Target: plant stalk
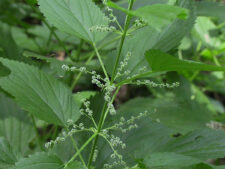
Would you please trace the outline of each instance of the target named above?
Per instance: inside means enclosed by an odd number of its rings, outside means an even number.
[[[127,33],[130,23],[132,17],[131,15],[127,15],[126,17],[124,29],[122,37],[120,42],[118,54],[117,54],[115,66],[114,65],[112,76],[111,82],[113,82],[116,75],[117,68],[119,64],[120,59],[122,50],[124,43]],[[129,7],[128,5],[128,10],[132,10],[133,4],[134,4],[134,0],[130,0]]]
[[[94,133],[82,146],[76,153],[77,154],[73,154],[75,155],[65,164],[64,169],[66,169],[70,163],[74,161],[76,158],[88,144],[97,136],[97,133]]]
[[[94,42],[93,45],[94,49],[99,61],[104,73],[105,77],[108,79],[109,79],[108,75],[103,62],[100,55],[98,50]]]
[[[89,169],[92,163],[95,150],[98,140],[99,135],[98,135],[100,132],[104,124],[106,118],[109,111],[109,106],[107,109],[107,105],[108,105],[106,101],[105,101],[102,112],[98,125],[97,132],[97,136],[95,138],[92,148],[90,156],[88,163],[88,167]],[[120,87],[118,87],[113,95],[112,99],[110,103],[113,103],[119,91]]]

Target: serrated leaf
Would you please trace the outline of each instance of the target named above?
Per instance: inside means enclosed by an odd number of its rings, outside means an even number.
[[[223,131],[215,131],[207,129],[203,129],[190,132],[184,135],[178,136],[172,136],[176,133],[161,124],[157,124],[150,120],[146,116],[140,120],[135,121],[139,128],[133,130],[126,133],[117,132],[113,132],[113,135],[119,136],[121,140],[125,143],[127,148],[125,150],[121,150],[120,153],[124,156],[124,160],[131,165],[139,159],[143,159],[156,153],[163,153],[165,156],[161,163],[163,164],[166,160],[171,158],[171,154],[174,153],[182,156],[183,160],[187,162],[186,159],[195,159],[196,163],[204,162],[205,160],[223,157],[225,152],[225,144],[224,146],[225,135]],[[108,163],[113,162],[109,155],[113,152],[109,148],[106,143],[102,141],[98,144],[98,148],[105,151],[97,158],[102,159],[97,162],[97,167],[101,168],[102,163]],[[121,116],[127,117],[127,114],[134,116],[138,113],[131,113],[129,111],[125,111],[121,109],[120,114],[115,120],[116,123]],[[175,166],[180,166],[179,160],[176,164],[176,158],[174,162],[168,161],[166,163]],[[157,165],[159,165],[159,160],[155,161],[152,161],[153,168],[155,169],[153,162]],[[171,169],[181,169],[181,167],[171,167]],[[167,169],[170,167],[166,166],[162,169]],[[134,108],[131,106],[130,110]],[[188,169],[191,167],[187,167]]]
[[[11,74],[6,77],[0,78],[0,86],[5,90],[15,97],[16,101],[22,108],[38,117],[39,118],[47,122],[56,124],[61,125],[65,125],[68,119],[71,119],[75,121],[79,118],[79,113],[78,106],[74,100],[72,96],[72,92],[63,84],[51,76],[43,72],[32,66],[22,63],[6,59],[0,58],[1,63],[11,70]]]
[[[146,52],[146,58],[153,72],[168,71],[225,71],[225,67],[220,67],[212,65],[208,65],[200,62],[191,61],[187,60],[181,60],[166,53],[162,52],[159,50],[150,50]]]
[[[89,29],[95,26],[103,25],[107,26],[108,25],[108,21],[105,17],[104,15],[98,7],[90,0],[47,0],[49,1],[43,0],[38,0],[40,7],[41,10],[49,21],[60,30],[73,35],[77,36],[82,39],[84,39],[91,42],[96,42],[103,38],[106,34],[104,33],[91,32]]]
[[[107,4],[109,6],[115,8],[124,12],[130,15],[136,16],[142,18],[151,26],[156,29],[160,29],[164,26],[168,25],[169,24],[177,18],[182,19],[187,19],[188,17],[188,10],[184,8],[182,8],[175,6],[165,4],[161,4],[147,5],[138,9],[134,11],[130,11],[121,7],[114,3],[110,1],[108,1]]]
[[[10,145],[6,139],[2,137],[0,137],[0,168],[4,168],[5,169],[9,168],[9,167],[14,165],[17,160],[17,156],[15,152]]]
[[[15,165],[16,166],[11,169],[61,169],[63,167],[63,163],[57,156],[46,153],[37,153],[33,155],[31,155],[27,158],[20,159]]]
[[[18,107],[13,101],[13,100],[8,97],[2,93],[0,93],[0,136],[4,137],[10,144],[13,148],[15,150],[23,155],[26,155],[30,153],[29,142],[33,139],[35,135],[35,131],[34,130],[33,125],[27,114]]]

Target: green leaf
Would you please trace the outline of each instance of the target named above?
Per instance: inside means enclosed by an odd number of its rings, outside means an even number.
[[[162,146],[160,152],[162,151],[167,152],[174,152],[188,156],[189,156],[203,160],[214,159],[224,157],[225,149],[224,140],[225,142],[225,133],[222,131],[218,131],[207,129],[202,129],[200,130],[196,130],[192,132],[190,132],[185,135],[179,137],[170,141]]]
[[[160,28],[169,24],[177,18],[182,19],[187,19],[188,17],[188,10],[184,8],[182,8],[175,6],[164,4],[159,4],[149,5],[139,8],[138,9],[134,11],[130,11],[125,9],[110,1],[108,1],[107,5],[114,8],[118,9],[128,14],[129,15],[131,15],[143,18],[149,25],[157,29],[161,29]]]
[[[211,18],[205,17],[198,17],[196,21],[196,23],[193,30],[193,33],[197,39],[198,40],[202,42],[202,43],[208,47],[218,48],[220,47],[222,43],[218,36],[216,37],[212,36],[210,31],[214,30],[215,34],[219,32],[216,30],[217,26],[209,19]]]
[[[206,16],[218,18],[222,21],[224,21],[224,15],[225,5],[222,3],[218,2],[202,1],[198,1],[196,2],[197,12],[198,16]]]
[[[150,50],[146,52],[146,58],[153,72],[168,71],[225,71],[225,67],[220,67],[211,65],[203,64],[203,63],[186,60],[181,60],[159,50]]]
[[[30,58],[23,57],[22,54],[23,50],[17,46],[17,45],[12,35],[12,27],[4,23],[0,22],[0,52],[0,57],[2,57],[14,60],[21,61],[31,64],[34,64],[34,60],[33,62]],[[2,48],[3,50],[2,52],[1,50]]]
[[[46,153],[37,153],[33,155],[32,155],[27,158],[20,159],[12,169],[61,169],[63,167],[63,163],[57,156],[48,154]]]
[[[13,148],[15,150],[23,155],[28,155],[30,152],[29,144],[34,137],[35,136],[35,132],[33,126],[30,119],[27,114],[18,107],[13,101],[13,100],[8,97],[2,93],[0,93],[0,108],[1,106],[0,113],[0,136],[3,136],[10,144]]]
[[[160,153],[156,153],[150,154],[145,157],[144,162],[147,166],[155,169],[180,169],[180,168],[189,166],[200,163],[201,161],[201,160],[187,156],[186,156],[171,152],[164,152]]]
[[[81,106],[82,104],[82,100],[84,99],[88,99],[93,96],[95,96],[96,92],[94,91],[82,91],[84,92],[79,92],[73,95],[73,96],[77,103]]]
[[[145,52],[150,49],[158,49],[163,51],[166,52],[178,46],[185,35],[190,32],[195,22],[195,9],[192,0],[188,1],[186,0],[177,1],[179,2],[179,7],[186,8],[190,10],[190,15],[188,19],[184,20],[176,19],[174,22],[167,26],[160,32],[150,27],[145,27],[136,31],[130,36],[127,37],[125,41],[121,56],[121,61],[123,60],[129,50],[132,54],[125,69],[130,70],[131,72],[130,76],[135,75],[139,73],[139,69],[143,68],[145,65],[148,69],[149,66],[145,58]],[[112,72],[112,68],[111,68],[113,64],[115,59],[114,55],[113,55],[107,58],[107,64],[108,72]],[[126,76],[122,78],[127,78]]]
[[[17,160],[17,156],[16,154],[6,139],[2,137],[0,137],[0,168],[4,168],[5,169],[9,168],[9,167],[14,165]]]
[[[22,108],[38,117],[39,118],[47,122],[56,124],[61,125],[65,125],[68,119],[71,119],[75,121],[79,118],[79,113],[78,106],[74,100],[72,96],[72,92],[63,84],[51,76],[43,72],[32,66],[22,63],[1,58],[0,59],[1,63],[11,70],[11,74],[7,77],[0,78],[0,86],[5,90],[15,97],[16,101]]]
[[[0,37],[1,35],[0,42],[0,48],[2,48],[4,52],[4,57],[9,58],[7,59],[21,60],[24,58],[21,58],[21,54],[22,50],[19,48],[18,47],[15,42],[11,34],[11,27],[6,24],[5,24],[1,22],[0,23]]]
[[[60,30],[65,32],[80,37],[78,38],[84,39],[91,42],[96,42],[103,38],[106,34],[104,33],[91,32],[89,29],[94,26],[96,26],[103,25],[108,26],[108,21],[105,16],[97,6],[90,0],[47,0],[49,1],[43,0],[38,0],[40,7],[41,10],[49,21]]]

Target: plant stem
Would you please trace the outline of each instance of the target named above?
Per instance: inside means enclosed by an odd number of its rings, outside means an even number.
[[[108,75],[103,62],[100,55],[98,50],[94,42],[93,45],[94,49],[99,61],[104,73],[106,78],[109,79]]]
[[[74,80],[71,86],[71,90],[73,90],[81,76],[82,76],[83,73],[81,72],[80,71]],[[94,56],[94,52],[93,52],[85,63],[85,65],[89,64],[89,63],[92,59]]]
[[[123,86],[121,85],[127,84],[132,81],[139,78],[147,76],[151,74],[156,73],[157,75],[157,72],[148,71],[148,72],[143,73],[135,76],[129,79],[124,80],[120,82],[117,84],[116,83],[116,87]]]
[[[65,164],[64,169],[66,169],[71,162],[76,159],[76,158],[88,144],[97,136],[97,133],[94,133],[83,145],[76,153],[77,154],[73,154],[75,155]]]
[[[92,148],[90,156],[88,163],[88,167],[89,169],[92,163],[95,150],[98,140],[99,135],[98,135],[100,132],[104,124],[104,122],[109,111],[109,106],[107,109],[107,105],[108,105],[106,101],[105,101],[101,115],[98,125],[97,132],[97,136],[95,138]],[[110,103],[113,103],[119,91],[120,87],[118,87],[113,95],[112,99]]]
[[[35,119],[33,115],[31,115],[32,122],[35,128],[36,135],[40,149],[43,151],[44,151],[44,148],[41,141],[38,129],[36,124]]]
[[[79,80],[83,73],[80,72],[76,77],[73,82],[71,86],[72,91],[73,90]],[[117,37],[115,38],[106,44],[103,45],[98,48],[101,49],[109,45],[120,38],[121,37]],[[89,59],[85,62],[85,65],[89,64],[92,59],[93,59],[94,55],[95,52],[94,52],[90,55]]]
[[[77,153],[79,151],[78,147],[73,137],[71,135],[70,138]],[[86,164],[81,154],[80,153],[78,154],[81,161],[84,166],[86,167]]]
[[[132,17],[131,15],[127,15],[126,18],[124,28],[123,34],[120,42],[118,54],[117,54],[115,66],[114,65],[112,76],[111,82],[113,82],[116,74],[117,68],[119,63],[122,50],[123,46],[126,36],[130,23]],[[135,0],[130,0],[128,10],[132,10],[133,5],[134,1]]]
[[[116,90],[114,94],[110,103],[110,104],[114,104],[113,103],[121,87],[119,86]],[[103,125],[104,123],[109,111],[109,107],[108,107],[105,114],[104,113]]]
[[[32,9],[33,11],[37,13],[39,17],[47,27],[52,33],[53,35],[65,51],[68,56],[69,54],[69,53],[64,44],[60,39],[55,32],[53,26],[52,28],[41,14],[40,11],[35,8],[32,4],[28,3]]]
[[[89,169],[92,163],[95,149],[98,141],[98,136],[99,138],[98,134],[95,138],[92,148],[88,163],[88,169]],[[97,135],[101,130],[102,124],[104,117],[107,106],[107,102],[105,102],[103,108],[100,119],[99,124],[98,122]]]
[[[82,40],[81,38],[80,43],[77,50],[77,62],[78,62],[80,58],[80,55],[84,42],[83,38]]]

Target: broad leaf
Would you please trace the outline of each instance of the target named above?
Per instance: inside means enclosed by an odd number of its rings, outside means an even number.
[[[146,52],[146,58],[153,72],[168,71],[210,71],[225,71],[225,67],[221,67],[210,65],[205,64],[198,62],[191,61],[185,60],[181,60],[159,50],[150,50]]]
[[[108,1],[107,5],[114,8],[118,9],[130,15],[136,16],[142,18],[151,26],[157,29],[162,29],[160,28],[169,24],[177,18],[182,19],[186,19],[188,16],[188,10],[184,8],[182,8],[175,6],[164,4],[157,4],[141,7],[134,11],[130,11],[123,8],[110,1]]]
[[[127,148],[118,152],[124,156],[124,160],[131,166],[135,164],[135,162],[148,157],[156,153],[164,153],[164,159],[161,163],[167,162],[164,160],[168,159],[167,164],[173,164],[173,166],[178,166],[182,164],[178,161],[174,161],[174,165],[171,161],[171,154],[174,153],[183,158],[184,162],[188,163],[187,159],[195,159],[195,163],[203,162],[208,159],[212,159],[222,157],[224,156],[225,144],[224,146],[225,135],[223,131],[214,131],[207,129],[203,129],[188,133],[180,136],[175,132],[159,123],[157,124],[149,119],[148,117],[145,117],[134,122],[138,125],[138,128],[130,131],[126,133],[116,132],[111,133],[118,136],[125,143]],[[97,168],[101,168],[104,163],[113,163],[113,161],[110,157],[111,151],[109,146],[104,141],[99,141],[98,148],[105,152],[99,155],[97,162]],[[121,116],[125,117],[125,119],[130,116],[136,116],[139,112],[137,107],[136,113],[129,113],[134,112],[132,107],[127,107],[123,106],[123,109],[120,110],[116,118],[111,119],[114,123],[118,122]],[[157,161],[154,161],[155,165],[159,165],[158,159]],[[177,167],[176,169],[181,169],[181,167]],[[192,165],[190,160],[190,165]],[[176,167],[171,167],[173,169]],[[116,167],[119,169],[120,167]]]
[[[41,10],[49,21],[60,30],[73,35],[77,36],[82,39],[84,39],[91,42],[96,42],[103,38],[105,34],[106,33],[92,32],[89,29],[95,26],[98,26],[103,25],[108,26],[108,21],[105,16],[97,6],[90,0],[47,0],[49,1],[43,0],[38,0],[40,7]]]
[[[61,169],[63,167],[63,163],[57,156],[48,154],[46,153],[37,153],[33,155],[32,155],[27,158],[20,159],[12,169]]]
[[[22,50],[19,48],[17,46],[11,34],[11,27],[6,24],[5,24],[1,22],[0,23],[0,37],[1,35],[0,42],[0,48],[2,48],[4,52],[4,57],[9,58],[7,59],[21,60],[24,58],[21,58],[21,54]]]
[[[2,93],[0,93],[0,108],[1,106],[0,113],[0,136],[3,136],[10,144],[13,148],[15,150],[23,155],[28,155],[30,152],[29,144],[34,137],[35,136],[35,132],[33,126],[30,119],[27,114],[18,107],[13,101],[13,100],[6,96]]]
[[[2,137],[0,137],[0,168],[4,168],[5,169],[9,168],[9,167],[14,165],[17,160],[17,156],[16,154],[6,139]]]
[[[11,74],[6,77],[0,78],[0,86],[5,90],[15,97],[16,101],[22,108],[38,117],[39,118],[47,122],[61,125],[65,125],[68,119],[71,119],[75,121],[79,118],[79,112],[78,107],[73,98],[70,90],[63,84],[51,76],[43,72],[32,66],[22,63],[1,58],[0,59],[1,63],[11,70]]]
[[[181,168],[189,166],[200,163],[202,161],[191,157],[186,156],[174,153],[167,152],[163,152],[161,153],[157,153],[149,154],[144,160],[144,164],[151,168],[158,169],[181,169]]]

